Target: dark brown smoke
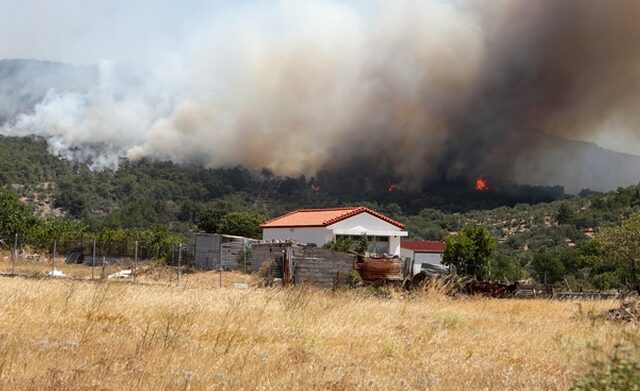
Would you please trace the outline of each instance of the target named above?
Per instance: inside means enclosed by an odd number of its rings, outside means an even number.
[[[472,4],[485,34],[482,38],[485,53],[476,74],[463,84],[441,80],[435,98],[432,93],[433,85],[422,85],[419,76],[414,80],[424,100],[403,102],[402,95],[385,86],[381,90],[376,101],[368,108],[371,112],[388,111],[387,122],[369,125],[366,118],[361,122],[369,131],[353,133],[351,140],[337,149],[336,155],[342,157],[339,164],[350,166],[355,160],[361,170],[387,171],[411,181],[416,178],[431,180],[472,180],[486,174],[493,182],[511,179],[517,162],[523,153],[545,148],[550,139],[546,134],[582,139],[592,132],[605,131],[615,136],[615,129],[606,129],[614,123],[640,132],[640,1],[554,1],[538,0],[523,2],[502,2],[501,6],[487,11],[485,2]],[[427,64],[426,68],[455,66],[455,64]],[[404,167],[403,161],[411,162],[410,167]],[[353,154],[364,156],[354,160]],[[365,160],[370,166],[363,167]]]
[[[472,185],[477,177],[485,176],[493,186],[522,175],[522,160],[545,160],[544,153],[556,139],[547,135],[584,139],[595,134],[617,136],[619,130],[640,134],[640,0],[544,0],[372,1],[362,8],[347,1],[277,1],[267,9],[251,10],[249,6],[212,23],[214,32],[199,31],[191,40],[176,72],[162,72],[162,66],[151,67],[153,78],[107,63],[99,67],[99,86],[80,92],[50,91],[32,115],[20,116],[3,129],[6,135],[39,135],[48,139],[51,151],[76,159],[91,158],[97,167],[117,164],[119,157],[168,159],[178,162],[195,160],[209,166],[240,165],[268,168],[281,175],[316,174],[320,169],[343,173],[362,182],[361,177],[384,184],[400,182],[401,187],[419,186],[426,182],[467,182]]]

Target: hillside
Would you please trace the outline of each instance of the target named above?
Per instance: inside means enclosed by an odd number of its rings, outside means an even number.
[[[0,186],[11,189],[41,217],[63,216],[90,231],[163,227],[187,238],[211,216],[219,216],[232,212],[250,212],[268,218],[299,208],[311,208],[364,204],[406,224],[413,239],[440,240],[447,235],[461,231],[465,226],[480,224],[487,227],[498,243],[492,262],[492,278],[512,280],[528,276],[542,278],[535,266],[544,257],[560,262],[576,289],[598,284],[599,274],[612,272],[611,267],[574,261],[592,257],[593,251],[588,240],[603,227],[615,225],[640,210],[640,185],[633,186],[606,193],[583,191],[580,196],[565,196],[561,189],[510,184],[499,190],[477,191],[467,183],[432,184],[420,190],[407,191],[400,188],[390,188],[386,179],[373,177],[362,187],[359,179],[323,171],[315,178],[298,178],[277,177],[268,170],[251,170],[240,167],[208,169],[201,166],[149,161],[132,162],[122,161],[119,170],[91,171],[86,165],[67,161],[48,154],[44,140],[0,137]],[[49,243],[43,236],[41,243]]]
[[[195,165],[180,165],[169,162],[143,161],[134,163],[122,160],[119,170],[90,171],[86,164],[70,162],[50,155],[42,139],[0,137],[0,185],[12,187],[39,213],[46,214],[48,210],[59,208],[69,217],[84,219],[91,224],[99,223],[129,227],[145,226],[156,223],[193,223],[199,211],[204,208],[215,208],[229,211],[251,210],[270,217],[292,209],[304,207],[327,207],[363,203],[379,208],[395,204],[405,213],[414,214],[425,208],[434,208],[452,212],[456,212],[554,200],[563,196],[561,188],[537,188],[513,185],[505,192],[476,192],[471,185],[464,183],[443,184],[419,190],[389,189],[389,178],[373,176],[363,184],[363,180],[330,172],[320,172],[317,178],[295,177],[277,177],[268,170],[251,170],[240,167],[210,169]]]
[[[640,157],[633,155],[608,150],[589,142],[570,140],[552,136],[544,136],[538,142],[538,147],[528,151],[525,155],[521,156],[515,169],[516,175],[513,179],[517,182],[546,186],[562,185],[568,193],[576,194],[585,188],[596,191],[609,191],[634,184],[640,182]]]

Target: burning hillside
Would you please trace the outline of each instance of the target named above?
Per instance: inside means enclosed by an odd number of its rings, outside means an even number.
[[[615,129],[639,129],[640,117],[636,108],[640,95],[639,2],[568,1],[534,0],[530,2],[492,1],[419,2],[400,0],[391,2],[376,1],[363,7],[354,2],[280,1],[264,10],[261,6],[231,7],[223,12],[199,12],[198,23],[182,35],[179,47],[169,51],[158,41],[143,44],[133,37],[122,45],[137,45],[135,65],[104,61],[95,67],[96,78],[83,78],[85,85],[69,88],[68,74],[56,89],[57,74],[27,73],[2,79],[2,91],[22,91],[7,101],[33,95],[23,80],[47,76],[49,89],[37,106],[10,117],[1,129],[5,135],[34,135],[46,138],[50,151],[70,159],[88,161],[95,168],[116,167],[121,157],[137,160],[146,157],[177,162],[197,162],[209,167],[236,165],[266,167],[281,175],[315,174],[322,170],[384,174],[401,188],[418,188],[425,182],[475,181],[481,173],[490,173],[495,187],[512,179],[519,160],[528,152],[547,149],[542,137],[545,133],[581,138]],[[108,53],[110,39],[90,40],[92,52],[106,50],[95,60],[126,52],[126,47]],[[98,9],[87,9],[81,15],[101,15]],[[112,29],[91,33],[110,37]]]
[[[478,177],[480,178],[476,179],[475,186],[475,190],[478,191],[486,191],[490,189],[487,180],[483,177]]]

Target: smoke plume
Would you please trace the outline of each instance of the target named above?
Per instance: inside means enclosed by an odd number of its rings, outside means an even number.
[[[34,108],[8,121],[1,132],[8,135],[38,135],[47,139],[51,151],[69,158],[90,162],[95,168],[116,167],[120,156],[135,160],[145,157],[218,166],[238,164],[269,168],[280,174],[312,174],[324,168],[390,173],[408,186],[427,180],[465,180],[484,175],[495,181],[510,179],[521,157],[546,148],[549,134],[579,139],[620,129],[635,135],[640,126],[640,22],[640,2],[587,0],[473,1],[426,2],[410,0],[378,1],[363,4],[327,1],[280,1],[271,6],[240,6],[187,31],[180,51],[172,51],[165,62],[161,53],[150,53],[148,63],[132,65],[103,61],[98,64],[96,81],[84,90],[51,89]]]

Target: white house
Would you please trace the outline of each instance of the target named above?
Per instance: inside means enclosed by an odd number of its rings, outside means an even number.
[[[315,209],[304,209],[295,211],[268,221],[261,225],[263,232],[263,240],[268,241],[281,240],[279,241],[293,240],[306,244],[313,243],[319,246],[341,237],[349,237],[356,239],[366,236],[369,243],[369,252],[380,254],[400,255],[400,238],[409,236],[403,224],[365,207],[347,207],[345,208]]]
[[[446,244],[442,242],[430,241],[418,241],[402,240],[400,254],[403,259],[407,258],[413,261],[413,273],[414,275],[420,272],[423,264],[435,265],[439,267],[443,267],[442,262],[444,252],[446,248]]]

